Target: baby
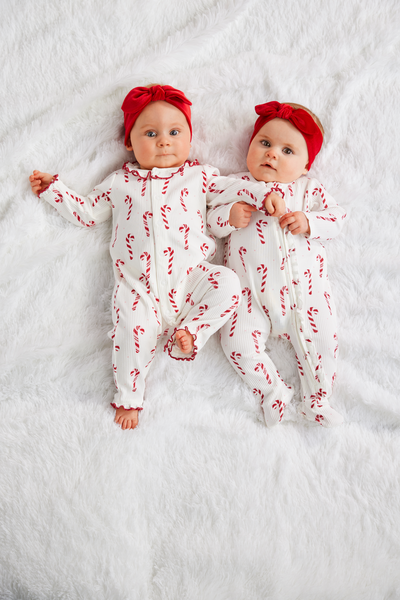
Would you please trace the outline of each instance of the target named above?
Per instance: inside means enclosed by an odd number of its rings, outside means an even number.
[[[281,378],[264,348],[269,336],[287,338],[295,349],[302,392],[302,413],[309,420],[326,427],[336,426],[343,422],[342,416],[329,405],[335,379],[338,347],[337,340],[335,310],[327,274],[327,261],[323,244],[340,232],[346,215],[318,181],[306,176],[323,142],[323,129],[317,117],[307,109],[295,104],[268,102],[255,108],[259,117],[256,121],[247,156],[247,165],[250,172],[236,175],[247,182],[263,181],[285,199],[287,212],[280,218],[268,217],[240,203],[211,209],[208,215],[208,226],[214,234],[220,237],[230,234],[226,252],[226,264],[236,272],[240,278],[244,300],[236,312],[223,327],[221,334],[222,347],[231,364],[256,395],[260,397],[266,424],[270,427],[281,421],[285,407],[292,398],[293,391]],[[223,229],[217,225],[222,221],[227,224]]]
[[[241,298],[238,278],[230,269],[208,263],[216,251],[215,240],[206,233],[206,207],[245,198],[253,207],[261,210],[265,207],[274,215],[274,196],[266,194],[265,185],[255,184],[245,193],[242,180],[220,177],[218,170],[210,166],[188,161],[192,136],[190,102],[182,92],[170,86],[153,85],[131,89],[123,103],[126,148],[134,153],[136,163],[127,163],[119,170],[111,174],[85,198],[66,187],[56,176],[36,171],[29,177],[33,192],[45,199],[71,222],[82,227],[91,227],[112,217],[113,221],[110,249],[115,279],[112,311],[114,328],[109,334],[113,342],[113,367],[116,390],[113,406],[116,410],[115,420],[124,430],[137,427],[139,411],[143,408],[145,379],[156,350],[157,341],[166,327],[169,337],[165,349],[173,359],[193,360],[210,336],[222,326],[238,307]]]

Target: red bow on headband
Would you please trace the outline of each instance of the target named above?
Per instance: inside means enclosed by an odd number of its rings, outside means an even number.
[[[190,107],[192,103],[187,99],[183,92],[167,85],[164,86],[156,85],[151,87],[137,87],[132,89],[127,95],[121,107],[124,113],[125,137],[125,145],[128,144],[130,132],[136,120],[145,107],[151,102],[155,102],[160,100],[164,100],[179,109],[185,116],[189,126],[192,137],[191,116],[191,111]]]
[[[308,170],[321,148],[323,140],[322,132],[310,114],[305,110],[300,108],[296,109],[287,104],[281,104],[275,101],[255,106],[255,110],[259,117],[256,122],[250,142],[264,125],[271,120],[277,118],[288,120],[298,129],[303,136],[307,145],[309,161],[307,166]]]

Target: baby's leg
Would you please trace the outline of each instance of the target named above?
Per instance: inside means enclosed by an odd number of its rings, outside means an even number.
[[[235,273],[229,269],[218,265],[214,265],[204,262],[191,272],[184,284],[184,290],[180,290],[184,303],[179,314],[181,321],[179,326],[165,346],[171,357],[179,359],[193,359],[209,338],[213,334],[226,322],[238,306],[240,299],[240,283]]]
[[[298,335],[294,328],[291,337],[291,341],[295,349],[303,395],[302,406],[302,412],[307,419],[326,427],[333,427],[343,423],[343,417],[334,409],[330,405],[329,400],[331,396],[336,375],[337,357],[338,343],[337,345],[336,322],[333,301],[328,302],[322,294],[313,293],[313,306],[306,306],[304,313],[306,318],[306,333]]]
[[[250,303],[243,301],[239,308],[222,329],[221,334],[221,341],[222,347],[228,359],[233,367],[254,393],[261,398],[265,421],[268,427],[275,425],[282,420],[285,406],[289,403],[293,395],[292,389],[285,384],[275,366],[265,350],[265,346],[271,331],[271,325],[268,317],[256,302]]]
[[[113,355],[113,367],[115,384],[117,391],[114,397],[113,406],[116,410],[115,421],[124,429],[132,429],[137,426],[139,413],[142,409],[145,387],[145,379],[156,350],[157,337],[161,332],[161,319],[157,306],[146,292],[141,296],[135,290],[131,290],[127,283],[121,282],[114,297],[114,328],[110,335],[114,342]]]

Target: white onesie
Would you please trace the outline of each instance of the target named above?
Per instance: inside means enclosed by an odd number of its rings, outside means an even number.
[[[226,264],[237,273],[241,282],[243,302],[221,331],[222,348],[233,367],[261,400],[267,425],[274,425],[282,419],[284,408],[294,393],[283,381],[265,350],[269,335],[287,338],[295,349],[303,396],[303,413],[309,419],[328,427],[343,421],[340,415],[330,407],[328,402],[336,375],[337,341],[335,310],[327,274],[327,261],[323,242],[334,237],[340,232],[346,215],[317,180],[303,176],[291,184],[271,183],[265,184],[268,190],[280,192],[284,198],[288,211],[304,211],[307,215],[310,227],[310,235],[292,235],[287,228],[282,230],[277,219],[255,211],[247,228],[236,230],[227,224],[231,205],[218,207],[209,211],[207,222],[212,233],[219,237],[230,235],[226,250]],[[250,183],[256,181],[250,173],[232,175]]]
[[[188,161],[178,168],[143,170],[137,164],[127,163],[119,170],[111,174],[86,197],[81,196],[66,187],[56,176],[54,182],[40,194],[72,223],[88,228],[113,216],[113,230],[110,248],[116,282],[113,297],[113,329],[110,335],[113,341],[113,366],[116,389],[113,406],[142,409],[145,377],[154,356],[157,341],[166,326],[172,328],[165,349],[171,357],[180,360],[192,360],[210,336],[224,324],[238,306],[241,298],[238,277],[229,269],[207,262],[215,253],[215,240],[205,231],[206,205],[212,206],[242,199],[243,184],[241,180],[219,176],[219,171],[211,166]],[[182,353],[174,341],[177,328],[189,331],[194,337],[194,350],[188,355]],[[258,208],[262,208],[265,195],[265,186],[258,183],[251,188],[253,193],[251,199],[247,194],[245,199]]]

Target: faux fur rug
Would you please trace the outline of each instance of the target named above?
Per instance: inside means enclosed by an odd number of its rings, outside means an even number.
[[[6,0],[1,3],[1,198],[0,561],[0,598],[8,600],[78,600],[398,600],[400,596],[400,526],[399,261],[400,4],[395,0],[287,0],[107,1]],[[308,425],[299,414],[299,385],[293,352],[287,342],[271,343],[270,350],[283,376],[298,391],[282,424],[270,431],[264,426],[256,399],[230,367],[215,335],[194,361],[184,365],[168,358],[160,346],[148,378],[145,406],[137,430],[125,432],[113,423],[113,384],[110,346],[112,273],[108,249],[111,231],[109,222],[87,231],[73,226],[30,192],[28,177],[34,168],[58,174],[66,184],[84,194],[129,158],[122,141],[122,100],[131,87],[157,82],[179,87],[192,100],[194,134],[191,157],[218,167],[224,175],[245,170],[246,147],[255,117],[254,106],[269,100],[290,101],[308,106],[321,118],[326,131],[325,144],[311,171],[351,215],[340,236],[327,245],[330,278],[339,316],[340,358],[334,404],[347,422],[333,431]]]

